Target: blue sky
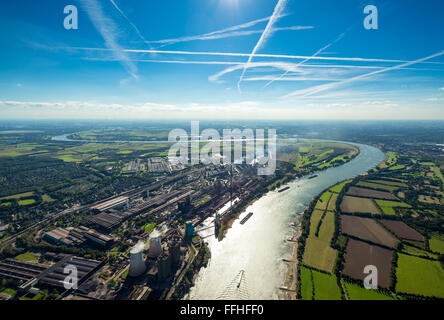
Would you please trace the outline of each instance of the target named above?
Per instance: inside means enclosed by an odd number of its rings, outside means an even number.
[[[205,119],[444,119],[444,32],[444,1],[343,0],[339,1],[313,0],[173,0],[166,1],[99,0],[17,0],[0,2],[0,30],[3,43],[0,53],[0,118],[14,118]],[[67,30],[63,27],[64,7],[71,4],[78,8],[78,30]],[[378,30],[365,30],[363,7],[372,4],[378,8]]]

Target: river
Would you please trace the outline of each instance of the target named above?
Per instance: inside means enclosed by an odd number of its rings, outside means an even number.
[[[198,274],[194,285],[185,299],[216,299],[221,297],[239,300],[239,296],[230,296],[230,292],[240,272],[244,270],[242,284],[242,298],[263,300],[278,299],[278,291],[283,282],[288,265],[282,259],[291,257],[293,243],[286,241],[297,233],[297,229],[293,222],[295,218],[299,221],[302,213],[313,198],[325,189],[341,181],[363,174],[383,161],[385,157],[384,153],[378,149],[367,145],[355,144],[361,148],[361,154],[350,162],[338,167],[319,172],[318,177],[311,179],[306,177],[287,183],[290,189],[281,193],[274,191],[268,193],[248,207],[233,224],[222,241],[218,241],[212,235],[215,231],[211,228],[200,232],[211,250],[211,258],[206,268],[202,268]],[[253,216],[242,226],[239,221],[250,212],[254,212]],[[213,218],[208,218],[199,228],[212,225]]]

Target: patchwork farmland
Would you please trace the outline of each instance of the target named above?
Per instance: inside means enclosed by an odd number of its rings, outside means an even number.
[[[423,299],[424,297],[444,299],[444,235],[442,231],[444,220],[444,186],[441,180],[429,167],[434,166],[432,161],[425,170],[423,165],[410,165],[411,161],[392,152],[389,161],[363,176],[338,183],[320,195],[318,199],[313,203],[303,251],[301,269],[301,283],[298,288],[298,296],[304,299],[339,299],[356,300],[363,299],[374,300]],[[363,273],[365,265],[375,265],[378,270],[379,290],[368,290],[363,287],[362,281],[366,275]],[[337,292],[337,280],[342,293],[340,299]],[[319,288],[327,291],[321,293]]]
[[[386,220],[381,220],[381,223],[388,229],[395,234],[398,238],[417,241],[423,241],[424,237],[418,232],[407,225],[403,222],[402,221]]]
[[[342,232],[348,235],[388,247],[395,248],[399,241],[394,237],[373,219],[358,217],[353,216],[341,215],[341,228]]]
[[[381,214],[381,212],[372,199],[368,199],[349,196],[344,196],[340,207],[342,212],[349,213],[362,213]]]
[[[363,280],[366,275],[364,271],[365,266],[370,265],[376,266],[378,271],[378,286],[385,288],[390,288],[390,277],[392,262],[392,257],[393,251],[386,249],[360,241],[350,239],[347,246],[343,274],[355,279]]]
[[[373,198],[389,200],[398,200],[395,196],[388,192],[381,191],[363,188],[357,187],[352,187],[348,189],[347,195],[355,196],[369,198]]]

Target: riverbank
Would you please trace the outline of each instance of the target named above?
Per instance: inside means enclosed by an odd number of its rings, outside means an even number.
[[[214,229],[209,228],[198,233],[209,246],[211,253],[211,258],[206,268],[202,268],[197,277],[195,284],[190,290],[188,300],[200,300],[217,299],[222,292],[226,291],[235,277],[243,270],[246,281],[243,290],[248,292],[249,299],[264,300],[274,300],[283,299],[284,290],[280,290],[287,273],[287,282],[285,286],[295,289],[295,279],[290,276],[296,272],[288,273],[289,261],[294,259],[296,251],[300,251],[302,246],[294,247],[295,243],[287,240],[300,234],[299,227],[304,232],[303,224],[298,226],[303,212],[309,207],[312,200],[325,190],[342,181],[352,178],[365,172],[384,160],[384,154],[378,149],[370,146],[355,144],[355,146],[362,146],[360,156],[352,161],[340,166],[319,172],[317,178],[309,179],[307,175],[301,178],[285,184],[291,188],[283,192],[270,192],[253,202],[240,214],[240,218],[232,224],[223,241],[219,241],[214,235]],[[240,221],[249,212],[255,212],[246,224],[241,225]],[[210,217],[201,224],[209,227],[214,224],[214,218]],[[238,296],[234,294],[229,298],[234,299]]]
[[[298,292],[300,293],[299,283],[300,279],[299,267],[302,263],[302,258],[304,253],[306,241],[308,237],[308,229],[303,235],[303,226],[305,225],[306,229],[310,227],[310,220],[316,204],[322,194],[334,186],[330,186],[329,188],[325,189],[311,200],[306,209],[301,216],[297,234],[293,239],[294,243],[291,259],[292,263],[288,265],[287,272],[286,272],[282,288],[284,292],[281,296],[282,299],[287,300],[298,300]],[[387,155],[383,155],[386,157],[382,161],[361,174],[366,174],[385,161]],[[338,183],[340,184],[347,180],[347,179]],[[334,215],[338,215],[335,209]]]
[[[258,191],[254,193],[252,197],[249,195],[246,199],[242,199],[238,205],[225,217],[221,221],[221,226],[219,230],[218,239],[220,241],[222,241],[233,224],[239,217],[242,212],[249,206],[256,201],[269,192],[285,186],[289,183],[296,180],[312,174],[317,173],[344,165],[352,161],[361,154],[362,150],[361,146],[357,146],[350,144],[352,146],[357,147],[357,152],[350,156],[350,158],[345,162],[341,164],[335,165],[331,167],[317,168],[313,170],[299,174],[293,171],[289,171],[285,172],[283,177],[276,178],[258,187]]]
[[[302,233],[301,223],[295,219],[293,223],[297,223],[297,232],[295,236],[291,240],[294,244],[292,249],[292,253],[288,261],[288,265],[283,284],[281,288],[280,287],[281,292],[280,293],[279,298],[285,300],[296,300],[297,296],[297,271],[299,262],[298,259],[298,240]]]

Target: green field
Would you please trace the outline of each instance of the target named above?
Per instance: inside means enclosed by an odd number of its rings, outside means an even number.
[[[391,181],[385,180],[369,180],[367,181],[371,183],[382,184],[394,186],[401,187],[406,187],[408,186],[404,183]]]
[[[22,261],[31,262],[38,262],[39,258],[39,256],[32,252],[28,251],[15,257],[14,259]]]
[[[13,195],[0,198],[0,200],[17,199],[29,197],[34,195],[34,193],[32,190],[31,192],[27,192]]]
[[[396,215],[396,213],[394,209],[392,209],[396,207],[411,208],[411,206],[405,203],[401,202],[375,199],[376,200],[374,200],[381,209],[385,215]]]
[[[433,171],[438,178],[443,182],[441,183],[444,183],[444,179],[443,175],[441,171],[438,167],[433,167]]]
[[[332,192],[336,193],[340,193],[346,184],[347,184],[352,180],[348,180],[346,181],[345,181],[341,183],[336,185],[329,189]]]
[[[433,261],[416,257],[403,254],[399,254],[398,261],[398,267],[396,271],[397,282],[396,287],[397,292],[427,296],[444,298],[444,271],[439,261]]]
[[[303,266],[300,266],[300,270],[301,284],[300,283],[301,289],[301,296],[303,300],[312,300],[313,296],[313,285],[312,280],[311,269],[309,269]]]
[[[402,251],[408,253],[412,255],[418,256],[422,256],[429,257],[433,259],[437,259],[438,256],[437,255],[426,251],[422,249],[417,248],[406,244],[404,244],[404,247]]]
[[[356,284],[345,281],[342,281],[342,283],[346,293],[347,300],[397,300],[393,297],[383,293],[376,290],[369,290],[362,287]]]
[[[397,159],[396,153],[390,151],[386,153],[387,158],[386,161],[381,164],[380,165],[381,168],[385,168],[389,166],[394,165],[396,163]]]
[[[315,300],[341,300],[341,292],[338,286],[336,277],[332,275],[327,274],[312,270],[314,287],[314,293]]]
[[[403,165],[395,165],[391,167],[390,166],[389,170],[398,170],[403,169],[407,166]]]
[[[316,206],[317,209],[326,209],[330,198],[332,194],[330,191],[327,191],[323,193],[317,203]]]
[[[316,210],[313,210],[310,220],[310,230],[309,237],[315,237],[316,231],[320,220],[322,216],[324,211],[315,209]]]
[[[44,194],[43,193],[42,198],[43,202],[47,202],[47,203],[56,201],[49,196],[50,195]]]
[[[34,204],[36,201],[33,199],[26,199],[22,200],[19,200],[18,203],[19,205],[24,206]]]
[[[434,234],[430,240],[429,241],[429,247],[431,251],[437,252],[443,254],[444,254],[444,235]]]
[[[331,272],[334,266],[337,255],[337,250],[330,247],[330,243],[314,238],[308,238],[306,242],[303,258],[303,262],[307,265],[323,271]]]
[[[324,241],[330,243],[332,237],[334,233],[335,227],[334,229],[335,224],[335,220],[334,213],[330,212],[327,212],[324,218],[321,223],[322,223],[320,228],[319,231],[318,237],[319,239]]]

